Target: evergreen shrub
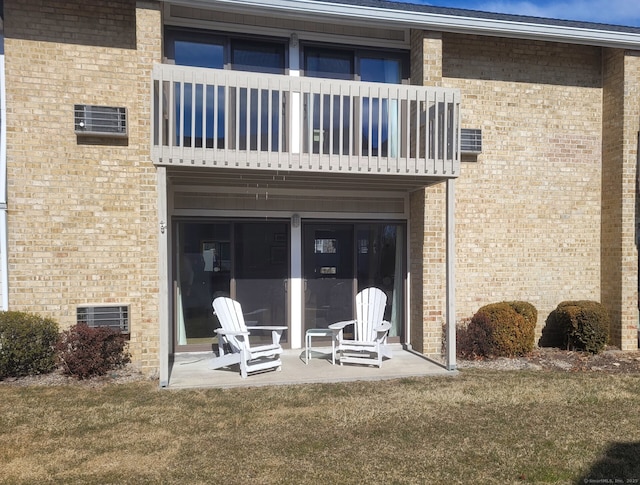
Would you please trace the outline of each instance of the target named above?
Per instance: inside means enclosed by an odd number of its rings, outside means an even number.
[[[533,351],[535,329],[537,318],[537,311],[534,306],[527,302],[519,301],[488,304],[481,307],[471,319],[467,327],[458,332],[459,355],[466,358],[485,357],[512,357],[525,355]]]
[[[0,312],[0,379],[11,377],[20,377],[48,373],[54,370],[56,365],[55,356],[55,348],[58,335],[58,325],[54,320],[30,313],[15,311]]]
[[[565,349],[584,351],[596,354],[604,350],[608,341],[610,318],[604,306],[598,302],[589,300],[580,300],[578,301],[565,301],[560,303],[547,320],[547,326],[557,329],[562,339],[561,344]]]

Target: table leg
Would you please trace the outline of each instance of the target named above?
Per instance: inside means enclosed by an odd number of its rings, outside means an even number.
[[[334,335],[331,336],[332,342],[332,365],[335,365],[335,339]]]

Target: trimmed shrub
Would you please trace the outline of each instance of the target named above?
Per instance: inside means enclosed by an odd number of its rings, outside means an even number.
[[[527,321],[530,326],[532,325],[534,329],[537,324],[538,312],[534,305],[528,302],[524,301],[510,301],[512,302],[507,302],[516,312],[524,317]]]
[[[130,355],[126,348],[126,341],[125,336],[115,330],[106,327],[92,328],[82,323],[76,325],[61,333],[57,343],[58,359],[60,366],[65,374],[74,376],[81,379],[105,375],[110,371],[122,367],[130,362]]]
[[[540,347],[566,348],[565,330],[562,327],[562,323],[558,317],[558,313],[557,310],[553,310],[548,316],[545,322],[545,326],[543,327],[540,339],[538,343]]]
[[[567,301],[560,303],[556,309],[550,314],[546,324],[557,331],[562,339],[562,347],[567,349],[584,351],[596,354],[603,351],[608,341],[610,322],[609,314],[601,303],[594,301],[583,300],[579,301]]]
[[[484,306],[478,310],[469,323],[465,331],[463,331],[459,342],[463,345],[459,352],[462,357],[476,357],[480,356],[489,357],[510,357],[526,355],[533,350],[535,328],[537,320],[537,311],[534,306],[526,302],[517,301],[495,303]]]
[[[58,334],[58,325],[54,320],[25,312],[9,311],[0,313],[0,379],[48,373],[55,369],[55,347]]]

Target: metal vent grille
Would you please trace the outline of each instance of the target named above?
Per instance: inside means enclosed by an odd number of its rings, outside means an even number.
[[[480,154],[482,151],[482,131],[479,129],[461,129],[461,152],[464,154]]]
[[[126,108],[122,107],[92,106],[90,105],[74,105],[75,129],[75,134],[80,135],[106,136],[123,137],[127,136],[127,119]]]
[[[129,306],[83,306],[77,308],[77,323],[83,323],[93,328],[100,327],[108,327],[114,330],[124,333],[129,333]]]

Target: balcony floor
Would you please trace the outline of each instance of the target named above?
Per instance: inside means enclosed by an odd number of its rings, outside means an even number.
[[[195,388],[221,388],[324,383],[332,383],[365,380],[380,380],[428,376],[454,376],[458,371],[448,371],[443,366],[416,353],[404,350],[399,344],[393,346],[393,358],[384,361],[381,368],[369,366],[347,364],[343,366],[331,364],[331,349],[327,347],[314,348],[309,363],[305,364],[305,349],[285,350],[281,357],[283,370],[251,374],[246,379],[242,379],[237,365],[227,369],[209,370],[207,361],[214,355],[210,352],[202,353],[185,353],[176,355],[170,372],[168,389]]]

